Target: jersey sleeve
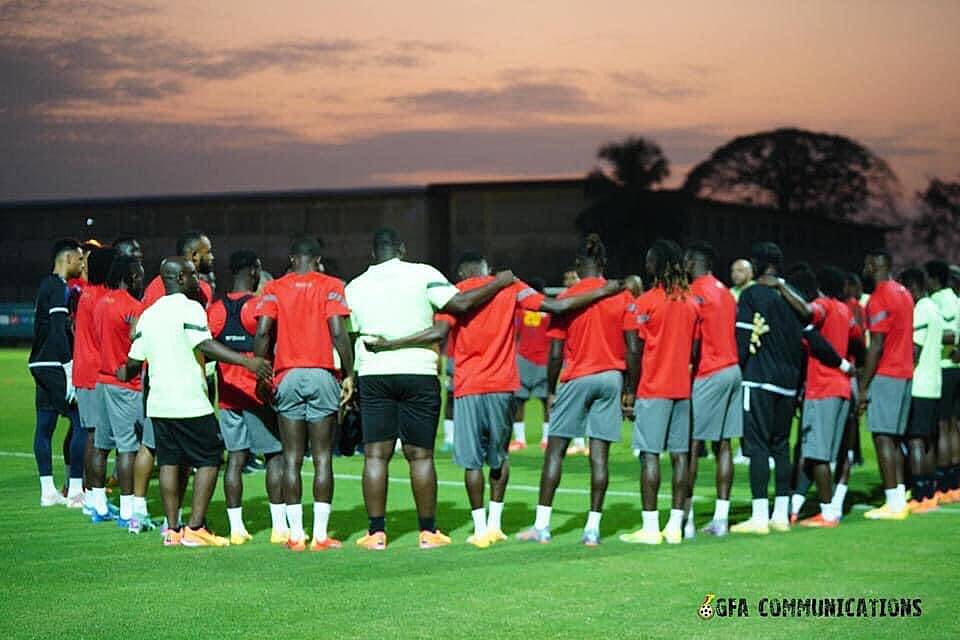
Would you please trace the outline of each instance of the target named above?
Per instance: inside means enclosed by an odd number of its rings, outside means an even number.
[[[914,310],[913,321],[913,343],[920,346],[924,345],[927,336],[930,319],[930,306],[923,304],[917,304]]]
[[[867,307],[867,317],[868,329],[872,332],[883,333],[887,333],[890,329],[892,325],[892,318],[888,302],[885,296],[879,296],[875,293],[868,302]]]
[[[199,344],[212,338],[207,322],[207,317],[202,305],[192,300],[191,303],[187,305],[183,325],[184,332],[188,343],[191,347],[195,347]]]
[[[208,306],[207,313],[208,327],[212,335],[218,335],[224,328],[226,320],[226,314],[225,305],[219,300]]]
[[[347,305],[345,292],[343,283],[336,279],[331,279],[333,280],[327,293],[325,307],[325,312],[327,317],[347,317],[351,315],[351,312]]]
[[[72,347],[70,338],[68,334],[70,311],[68,304],[69,291],[65,284],[50,278],[40,292],[40,302],[39,309],[46,309],[49,316],[49,331],[46,344],[47,356],[53,358],[62,363],[66,363],[72,361]]]
[[[436,313],[434,316],[434,322],[443,322],[447,324],[452,328],[453,328],[457,325],[457,321],[456,317],[450,314],[442,313]]]
[[[543,294],[538,292],[527,284],[521,281],[517,281],[511,286],[516,295],[517,305],[522,309],[530,311],[539,311],[545,298]]]
[[[427,297],[432,306],[437,309],[442,309],[455,296],[459,293],[459,289],[450,283],[442,273],[436,269],[428,265],[423,265],[423,272],[424,284]]]
[[[817,328],[821,328],[826,318],[826,308],[820,301],[815,301],[810,304],[811,312],[810,324]]]
[[[254,312],[255,318],[268,317],[276,320],[278,313],[278,299],[271,282],[268,284],[258,302]]]

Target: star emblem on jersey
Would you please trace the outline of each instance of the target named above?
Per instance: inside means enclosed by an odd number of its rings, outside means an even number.
[[[755,355],[761,346],[761,336],[769,332],[771,328],[767,324],[764,317],[759,312],[755,312],[754,314],[752,323],[753,327],[750,340],[749,350],[751,355]]]

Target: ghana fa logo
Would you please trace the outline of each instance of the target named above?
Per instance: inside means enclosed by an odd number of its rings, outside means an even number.
[[[698,607],[698,616],[704,620],[709,620],[713,618],[716,613],[712,604],[716,596],[712,593],[707,594],[703,603]]]

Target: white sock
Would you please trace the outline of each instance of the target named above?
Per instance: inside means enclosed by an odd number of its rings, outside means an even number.
[[[790,513],[794,515],[798,514],[806,500],[806,496],[798,493],[796,493],[791,496],[791,500]]]
[[[780,523],[789,522],[789,512],[790,496],[776,496],[774,504],[774,508],[771,520]]]
[[[642,527],[643,531],[651,533],[660,531],[659,526],[659,516],[658,511],[642,511],[642,521],[643,525]]]
[[[285,506],[286,516],[289,523],[290,533],[290,539],[294,541],[299,541],[305,539],[305,534],[303,526],[303,509],[302,504],[288,504]]]
[[[451,419],[444,419],[444,443],[449,444],[453,444],[454,440],[454,421]]]
[[[234,508],[226,508],[230,526],[231,534],[240,534],[246,532],[242,517],[242,507],[238,507]]]
[[[182,527],[184,523],[183,522],[183,516],[182,518],[183,510],[181,506],[177,511],[177,521],[176,526],[178,527]]]
[[[885,490],[887,505],[890,511],[899,512],[906,508],[905,496],[901,492],[899,488]]]
[[[94,509],[102,516],[108,514],[108,506],[105,489],[104,487],[92,488]]]
[[[471,511],[474,527],[474,536],[479,537],[485,535],[487,530],[485,509],[481,507],[482,508],[474,509]]]
[[[273,532],[286,533],[289,531],[286,518],[286,505],[282,503],[277,504],[271,503],[269,505]]]
[[[129,520],[133,514],[133,495],[120,495],[120,512],[119,517],[123,520]]]
[[[541,437],[542,442],[547,442],[548,438],[549,430],[549,421],[544,421],[542,428],[542,439]]]
[[[53,476],[40,476],[40,483],[42,494],[46,495],[58,492],[54,483]]]
[[[491,501],[489,504],[489,509],[487,527],[488,530],[499,531],[502,529],[501,521],[504,504],[503,502],[497,502]]]
[[[536,514],[534,526],[537,529],[547,529],[550,525],[550,520],[552,511],[552,507],[550,506],[537,505],[536,510]]]
[[[760,499],[752,499],[752,514],[751,519],[756,525],[765,526],[769,524],[769,500],[765,498]]]
[[[665,529],[672,531],[680,531],[682,526],[684,511],[681,509],[671,509],[669,519]]]
[[[68,498],[73,497],[79,495],[83,493],[83,482],[82,478],[69,478],[68,487]]]
[[[513,439],[519,442],[526,443],[525,434],[525,424],[523,421],[513,422]]]
[[[904,484],[898,484],[896,487],[898,494],[899,498],[904,505],[906,502],[906,492]]]
[[[822,518],[826,520],[835,520],[836,518],[833,511],[831,503],[820,503],[820,507],[821,513]]]
[[[834,511],[838,517],[842,517],[843,506],[847,490],[847,484],[837,484],[834,490],[833,498],[831,502],[834,507]]]
[[[572,446],[580,448],[585,448],[586,446],[585,438],[581,437],[573,438]]]
[[[149,514],[147,507],[146,497],[142,497],[134,496],[133,501],[133,508],[134,514],[145,516]]]
[[[600,522],[603,513],[594,511],[590,511],[588,514],[586,524],[583,530],[594,530],[599,531]]]
[[[332,507],[330,503],[314,502],[314,509],[313,540],[324,541],[328,536],[328,527],[329,519]]]
[[[93,493],[92,489],[88,490],[84,490],[84,506],[88,508],[92,509],[94,505],[94,500]]]
[[[718,521],[724,521],[728,520],[730,501],[728,500],[723,500],[717,499],[715,506],[715,510],[713,520]]]

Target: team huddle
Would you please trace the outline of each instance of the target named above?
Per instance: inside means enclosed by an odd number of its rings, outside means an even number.
[[[184,234],[154,280],[145,284],[142,249],[134,238],[120,238],[109,247],[63,239],[53,246],[53,271],[40,282],[29,367],[36,384],[37,423],[34,447],[40,477],[41,505],[81,509],[93,522],[111,522],[134,533],[159,528],[166,546],[229,546],[251,541],[243,516],[243,469],[255,456],[264,460],[272,542],[294,551],[338,549],[343,545],[329,534],[334,492],[333,456],[350,416],[359,416],[363,456],[363,495],[370,526],[355,544],[369,550],[386,550],[388,465],[397,450],[407,459],[423,549],[452,543],[437,525],[437,481],[434,452],[441,410],[440,355],[445,349],[452,374],[444,439],[463,475],[475,529],[466,541],[481,549],[507,540],[501,521],[509,478],[509,452],[525,448],[524,401],[538,397],[544,404],[543,461],[535,522],[515,535],[521,541],[550,543],[552,506],[565,456],[583,452],[590,457],[590,504],[581,539],[587,547],[600,544],[610,445],[621,441],[624,419],[632,421],[632,450],[638,458],[643,527],[619,537],[624,543],[678,544],[697,535],[693,510],[699,460],[710,450],[716,458],[715,513],[699,533],[714,536],[789,531],[792,525],[834,529],[842,520],[850,468],[859,454],[859,417],[864,414],[875,446],[886,501],[864,515],[870,519],[902,520],[960,499],[960,352],[957,348],[960,270],[937,259],[894,275],[892,257],[884,250],[868,251],[861,276],[873,293],[866,297],[859,274],[801,263],[784,271],[781,248],[764,241],[733,265],[731,290],[714,275],[715,250],[707,243],[654,242],[645,255],[645,274],[618,281],[605,279],[606,249],[596,234],[585,238],[556,298],[502,270],[493,274],[483,254],[465,253],[456,265],[456,285],[432,266],[405,261],[405,245],[393,229],[373,234],[371,266],[348,284],[325,273],[319,241],[303,237],[291,243],[287,273],[273,280],[250,249],[230,255],[230,289],[214,296],[212,241],[198,231]],[[749,519],[731,525],[729,516],[736,438],[748,458],[752,509]],[[72,423],[64,449],[70,480],[62,494],[52,479],[52,438],[59,415]],[[227,451],[223,485],[231,534],[219,537],[208,529],[205,518]],[[662,529],[659,513],[660,455],[669,453],[672,471],[670,515]],[[313,525],[308,538],[304,523],[301,473],[305,455],[313,459]],[[147,497],[155,466],[162,500],[163,524],[150,516]],[[114,451],[119,508],[107,498],[107,458]],[[798,518],[811,484],[815,486],[820,511],[804,519]],[[182,521],[184,497],[191,475],[194,487],[187,521]],[[799,410],[797,447],[791,456],[789,435]],[[771,472],[776,486],[772,511],[768,497]]]

